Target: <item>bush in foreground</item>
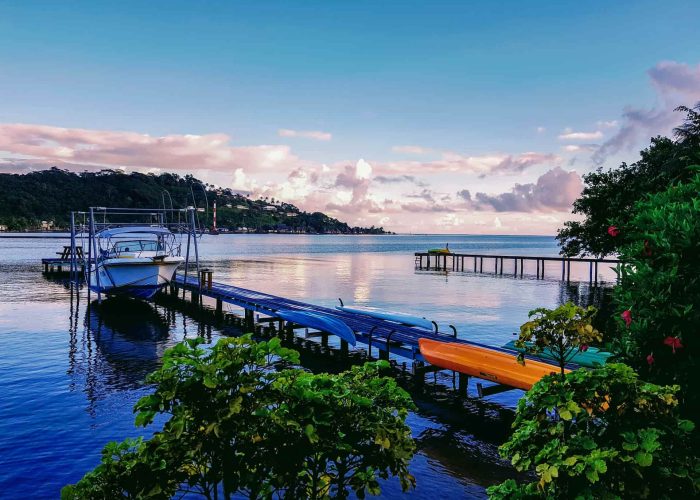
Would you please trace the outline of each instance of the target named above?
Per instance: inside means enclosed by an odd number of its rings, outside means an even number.
[[[692,447],[693,422],[678,418],[677,386],[662,387],[640,381],[632,368],[622,364],[610,364],[594,370],[579,369],[561,378],[558,374],[546,376],[532,388],[518,404],[513,435],[500,449],[504,457],[510,457],[513,466],[520,471],[534,471],[539,481],[520,485],[511,479],[487,490],[492,499],[519,498],[690,498],[697,495],[700,484],[700,465]]]
[[[309,498],[347,497],[351,491],[359,498],[380,492],[378,479],[397,475],[405,491],[416,483],[407,468],[416,448],[404,418],[413,406],[408,394],[397,386],[395,380],[379,375],[386,363],[369,363],[337,375],[310,373],[288,366],[298,362],[298,352],[281,347],[279,339],[258,343],[245,337],[222,339],[210,349],[201,349],[199,340],[187,340],[166,352],[163,367],[147,379],[157,385],[154,393],[141,399],[136,406],[136,424],[144,426],[151,423],[156,414],[168,414],[169,418],[162,430],[146,441],[141,439],[108,444],[103,451],[101,463],[76,484],[67,486],[62,490],[62,498],[170,498],[179,493],[198,494],[206,498],[229,498],[235,494],[258,498],[282,497]]]

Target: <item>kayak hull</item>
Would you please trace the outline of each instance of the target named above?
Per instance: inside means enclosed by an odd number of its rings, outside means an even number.
[[[587,368],[595,368],[606,364],[608,359],[612,356],[612,353],[604,351],[594,347],[589,347],[586,352],[579,351],[574,354],[568,362]],[[535,356],[547,360],[551,360],[555,359],[549,349],[546,349],[541,353]],[[511,341],[503,346],[503,348],[521,352],[523,351],[515,346],[515,341]]]
[[[428,319],[404,313],[378,309],[370,307],[356,306],[336,306],[337,310],[363,315],[407,325],[420,327],[432,331],[434,327],[433,323]]]
[[[517,362],[516,356],[483,347],[451,342],[441,342],[425,338],[419,339],[420,351],[424,358],[433,365],[512,387],[528,390],[544,376],[558,371],[558,367],[548,363],[526,359],[524,366]]]

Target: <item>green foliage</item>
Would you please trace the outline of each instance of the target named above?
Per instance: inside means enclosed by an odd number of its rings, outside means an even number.
[[[700,408],[700,342],[698,327],[700,323],[700,174],[696,174],[689,182],[675,185],[637,204],[634,217],[624,228],[628,242],[620,251],[620,257],[626,263],[620,268],[621,285],[616,288],[615,295],[620,336],[617,347],[625,361],[638,370],[643,378],[657,383],[681,385],[681,398],[689,413],[693,412],[696,419]],[[628,318],[629,326],[622,319],[623,314]]]
[[[171,198],[174,208],[191,205],[193,194],[199,207],[205,206],[205,200],[201,185],[205,186],[209,204],[217,203],[217,226],[233,228],[246,227],[253,231],[285,230],[295,232],[385,234],[383,228],[369,228],[351,227],[346,224],[319,212],[309,213],[300,210],[294,205],[264,198],[255,200],[227,189],[221,189],[202,183],[191,175],[183,177],[170,173],[156,174],[126,173],[114,170],[74,173],[56,168],[48,170],[19,175],[15,174],[0,174],[0,223],[15,231],[39,228],[41,220],[54,221],[56,227],[66,229],[69,225],[70,211],[85,210],[90,206],[115,206],[129,208],[145,208],[162,207],[164,196],[168,208]],[[210,211],[207,221],[201,213],[201,223],[208,226],[212,223]],[[276,211],[267,211],[273,202]]]
[[[697,494],[700,483],[700,464],[692,445],[693,422],[678,418],[677,386],[658,386],[640,381],[632,368],[622,364],[611,364],[592,370],[580,369],[569,373],[563,378],[550,375],[543,378],[519,401],[511,437],[501,448],[502,455],[509,458],[517,471],[534,471],[539,481],[523,484],[510,480],[488,489],[489,496],[494,499],[517,498],[691,498]]]
[[[560,367],[562,377],[564,374],[565,366],[578,351],[586,350],[590,344],[602,341],[602,334],[591,325],[597,310],[591,306],[583,308],[569,302],[553,310],[541,308],[530,311],[529,316],[530,320],[521,326],[519,339],[514,343],[516,347],[528,353],[536,355],[547,349]],[[519,362],[524,362],[524,352],[518,355]]]
[[[686,114],[684,122],[675,131],[677,141],[662,137],[652,138],[650,147],[640,152],[640,160],[630,165],[623,163],[617,168],[605,171],[601,168],[583,176],[585,186],[580,196],[574,203],[573,212],[585,216],[584,221],[567,221],[557,235],[563,255],[593,255],[602,256],[615,253],[628,239],[624,232],[615,238],[606,231],[611,224],[624,228],[634,215],[634,205],[648,194],[663,191],[675,182],[686,180],[691,176],[686,167],[700,162],[700,103],[694,110],[684,107],[677,109]]]
[[[162,429],[149,440],[107,444],[100,465],[76,484],[67,486],[62,491],[63,498],[170,497],[177,493],[197,493],[207,498],[244,494],[252,498],[286,497],[291,498],[310,498],[347,497],[351,490],[359,498],[380,492],[379,479],[398,476],[405,491],[415,484],[407,466],[416,448],[404,419],[413,406],[409,396],[391,378],[379,376],[387,362],[369,363],[338,375],[322,374],[316,375],[287,366],[298,361],[298,352],[281,347],[279,339],[258,343],[245,337],[222,339],[209,350],[203,349],[195,339],[179,344],[166,353],[162,367],[148,378],[156,385],[155,392],[141,399],[135,407],[137,425],[149,425],[157,413],[171,416]]]

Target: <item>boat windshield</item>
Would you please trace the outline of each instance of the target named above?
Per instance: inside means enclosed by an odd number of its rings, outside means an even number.
[[[126,241],[120,241],[115,243],[112,250],[115,254],[128,253],[155,252],[160,252],[165,251],[165,246],[162,240],[157,241],[153,240],[128,240]]]

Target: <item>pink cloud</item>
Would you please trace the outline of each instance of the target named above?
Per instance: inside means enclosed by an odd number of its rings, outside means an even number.
[[[114,168],[124,167],[145,168],[157,168],[165,170],[199,170],[203,169],[232,172],[238,168],[271,169],[300,163],[287,145],[230,146],[230,137],[225,134],[153,136],[134,132],[106,131],[57,127],[44,125],[14,124],[0,124],[0,150],[38,160]]]
[[[459,191],[459,196],[469,204],[473,209],[485,211],[508,212],[554,212],[569,211],[574,201],[580,194],[583,188],[583,183],[579,174],[574,171],[568,172],[558,166],[539,177],[535,183],[517,184],[508,192],[493,195],[484,193],[477,193],[473,198],[468,190]]]
[[[301,131],[289,129],[280,129],[277,134],[281,137],[303,138],[316,140],[321,141],[330,141],[332,138],[332,134],[327,132],[319,131]]]
[[[467,156],[451,152],[443,152],[440,159],[432,161],[405,161],[389,162],[377,164],[377,170],[385,175],[389,175],[398,173],[403,175],[445,172],[459,173],[467,175],[472,174],[481,176],[518,174],[533,166],[550,163],[555,165],[561,162],[561,158],[555,154],[535,152],[526,152],[514,155],[502,154],[497,154],[473,156]]]

